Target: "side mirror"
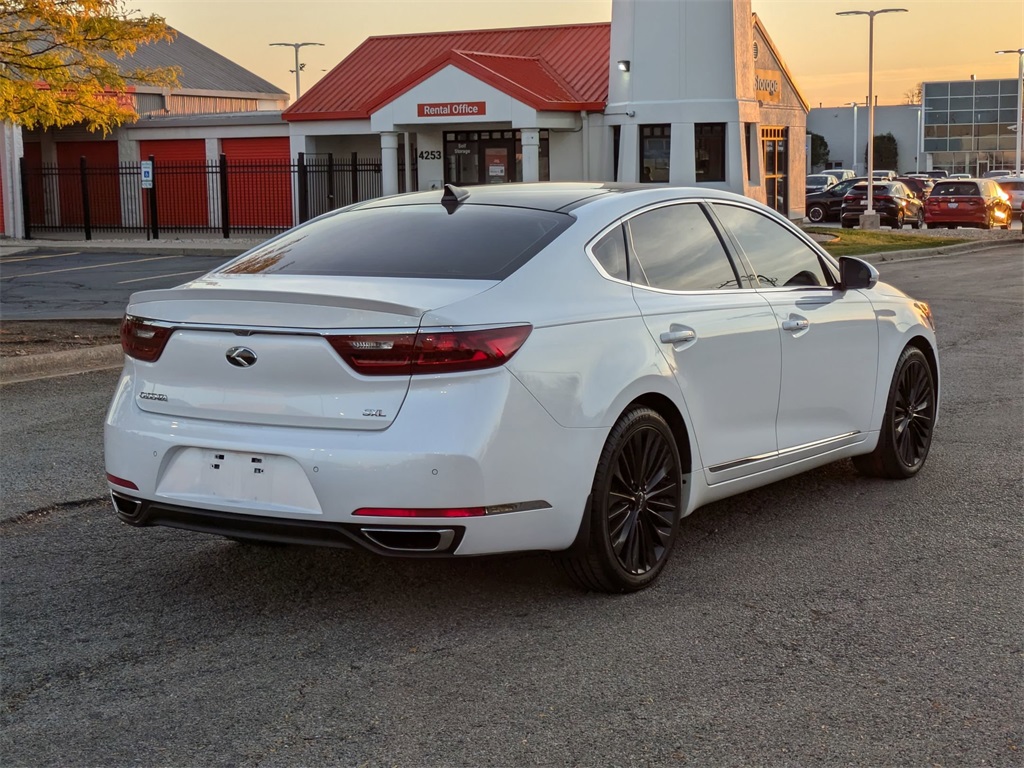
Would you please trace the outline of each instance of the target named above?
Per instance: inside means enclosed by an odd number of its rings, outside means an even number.
[[[839,258],[840,274],[840,281],[837,287],[841,290],[871,289],[879,280],[879,273],[872,265],[860,259],[844,256]]]

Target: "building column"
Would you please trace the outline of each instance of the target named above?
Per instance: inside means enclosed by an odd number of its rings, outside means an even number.
[[[381,150],[382,195],[386,196],[398,194],[399,189],[398,180],[398,132],[383,132],[380,134]]]
[[[289,137],[291,161],[297,166],[299,154],[312,154],[316,151],[315,138],[302,133],[295,132],[295,124],[291,124]],[[299,213],[299,173],[291,173],[292,183],[292,209],[293,225],[297,226],[301,223]]]
[[[674,185],[684,185],[691,186],[696,183],[696,154],[695,123],[672,123],[671,128],[670,163],[669,182]]]
[[[219,169],[216,174],[209,171],[213,167],[219,168],[220,146],[220,140],[216,138],[206,138],[205,143],[205,157],[208,169],[207,176],[208,225],[212,228],[219,228],[222,223],[222,218],[219,210],[220,206],[220,188]]]
[[[522,160],[522,182],[539,182],[540,129],[521,129]]]
[[[44,177],[43,195],[44,199],[44,221],[47,226],[57,226],[61,224],[60,211],[60,187],[55,176]],[[43,165],[53,168],[58,168],[58,158],[56,142],[52,130],[41,131],[40,141],[41,159]]]
[[[143,214],[144,206],[144,197],[138,177],[121,173],[118,177],[120,199],[121,221],[122,226],[143,228],[145,226]],[[117,138],[118,163],[122,167],[139,167],[139,142],[128,138],[126,131],[119,131]]]
[[[621,182],[638,182],[640,178],[639,173],[639,127],[634,122],[620,125],[619,138],[617,180]]]
[[[21,190],[20,159],[24,155],[21,127],[10,123],[0,123],[0,193],[3,197],[3,219],[0,235],[13,238],[24,238],[24,222]]]

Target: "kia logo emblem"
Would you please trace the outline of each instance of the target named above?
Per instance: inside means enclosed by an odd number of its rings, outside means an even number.
[[[226,354],[226,358],[229,363],[237,367],[245,368],[250,367],[257,362],[257,356],[254,351],[245,347],[233,347],[228,350]]]

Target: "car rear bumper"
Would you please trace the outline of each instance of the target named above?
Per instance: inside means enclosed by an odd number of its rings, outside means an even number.
[[[949,210],[945,209],[931,210],[926,209],[925,214],[925,220],[927,224],[940,224],[949,223],[972,224],[984,224],[987,220],[988,214],[985,209],[976,209],[967,209]]]
[[[402,554],[367,535],[366,529],[452,530],[455,534],[435,553],[462,555],[565,549],[575,540],[606,432],[598,429],[572,429],[559,426],[514,376],[502,369],[482,375],[413,384],[399,417],[387,430],[373,431],[286,427],[232,423],[148,413],[135,406],[132,386],[119,386],[105,423],[105,461],[120,518],[133,525],[167,525],[225,535],[337,546],[361,546],[374,551]],[[400,517],[354,513],[361,509],[443,509],[484,507],[488,514],[474,517]]]

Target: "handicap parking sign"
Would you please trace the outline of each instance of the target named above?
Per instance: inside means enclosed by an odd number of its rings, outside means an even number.
[[[153,161],[140,161],[141,177],[141,185],[144,189],[153,187]]]

